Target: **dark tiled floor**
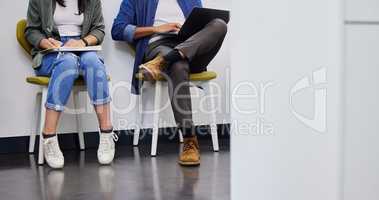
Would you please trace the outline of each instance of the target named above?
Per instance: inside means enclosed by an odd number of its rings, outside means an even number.
[[[53,170],[48,167],[36,165],[36,157],[32,155],[19,154],[7,155],[0,155],[0,200],[54,200],[58,199],[69,200],[158,200],[230,200],[230,169],[229,146],[228,141],[221,140],[221,151],[217,153],[211,152],[211,144],[202,144],[202,163],[200,167],[184,168],[176,164],[179,146],[175,144],[160,144],[158,157],[153,158],[149,156],[149,146],[132,147],[124,146],[117,149],[116,158],[112,166],[101,166],[97,163],[96,150],[88,150],[84,152],[70,151],[65,151],[66,164],[64,170]]]

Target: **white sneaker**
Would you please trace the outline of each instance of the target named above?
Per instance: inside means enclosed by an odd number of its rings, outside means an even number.
[[[43,140],[43,142],[44,156],[47,163],[50,167],[56,169],[63,168],[64,164],[64,157],[60,149],[57,136],[53,136],[55,137],[48,138]]]
[[[118,139],[118,137],[116,134],[112,133],[100,133],[100,138],[99,147],[97,153],[98,160],[100,164],[106,165],[111,163],[113,161],[115,153],[115,141],[119,140]]]

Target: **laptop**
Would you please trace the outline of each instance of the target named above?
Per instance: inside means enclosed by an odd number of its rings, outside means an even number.
[[[204,8],[195,7],[192,11],[189,16],[186,20],[178,34],[179,39],[181,40],[185,40],[201,30],[202,29],[210,22],[214,19],[218,18],[223,20],[227,23],[229,23],[230,19],[230,12],[226,10],[220,10],[216,9]]]

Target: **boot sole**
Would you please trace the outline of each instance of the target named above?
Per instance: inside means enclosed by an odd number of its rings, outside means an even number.
[[[139,70],[140,68],[139,73],[142,75],[142,79],[147,80],[145,81],[155,82],[156,80],[153,75],[153,71],[152,73],[145,65],[140,65]]]
[[[178,161],[179,164],[183,166],[199,166],[200,165],[200,161],[194,162],[190,162]]]

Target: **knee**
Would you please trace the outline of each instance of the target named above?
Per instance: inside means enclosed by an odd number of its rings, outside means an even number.
[[[59,57],[58,62],[62,64],[63,65],[65,65],[65,68],[77,68],[78,66],[78,60],[76,55],[72,53],[65,53],[63,54]]]
[[[107,79],[107,77],[104,64],[103,63],[100,59],[96,52],[84,52],[80,57],[80,64],[85,73],[85,76],[90,76],[99,78],[103,79]]]
[[[93,52],[84,52],[80,57],[80,64],[87,68],[101,68],[103,64],[102,63],[97,53]]]
[[[226,35],[226,34],[228,30],[227,23],[223,20],[218,18],[213,20],[210,23],[211,26],[214,27],[217,32],[223,34],[221,35]]]
[[[183,63],[183,61],[178,61],[180,62],[177,62],[171,65],[170,70],[170,71],[172,75],[177,77],[179,76],[181,77],[190,75],[189,74],[189,69],[188,64]]]
[[[66,73],[70,73],[70,75],[79,76],[78,64],[78,60],[76,55],[72,53],[64,53],[58,60],[57,66],[58,65],[62,67],[59,67],[59,70]]]

